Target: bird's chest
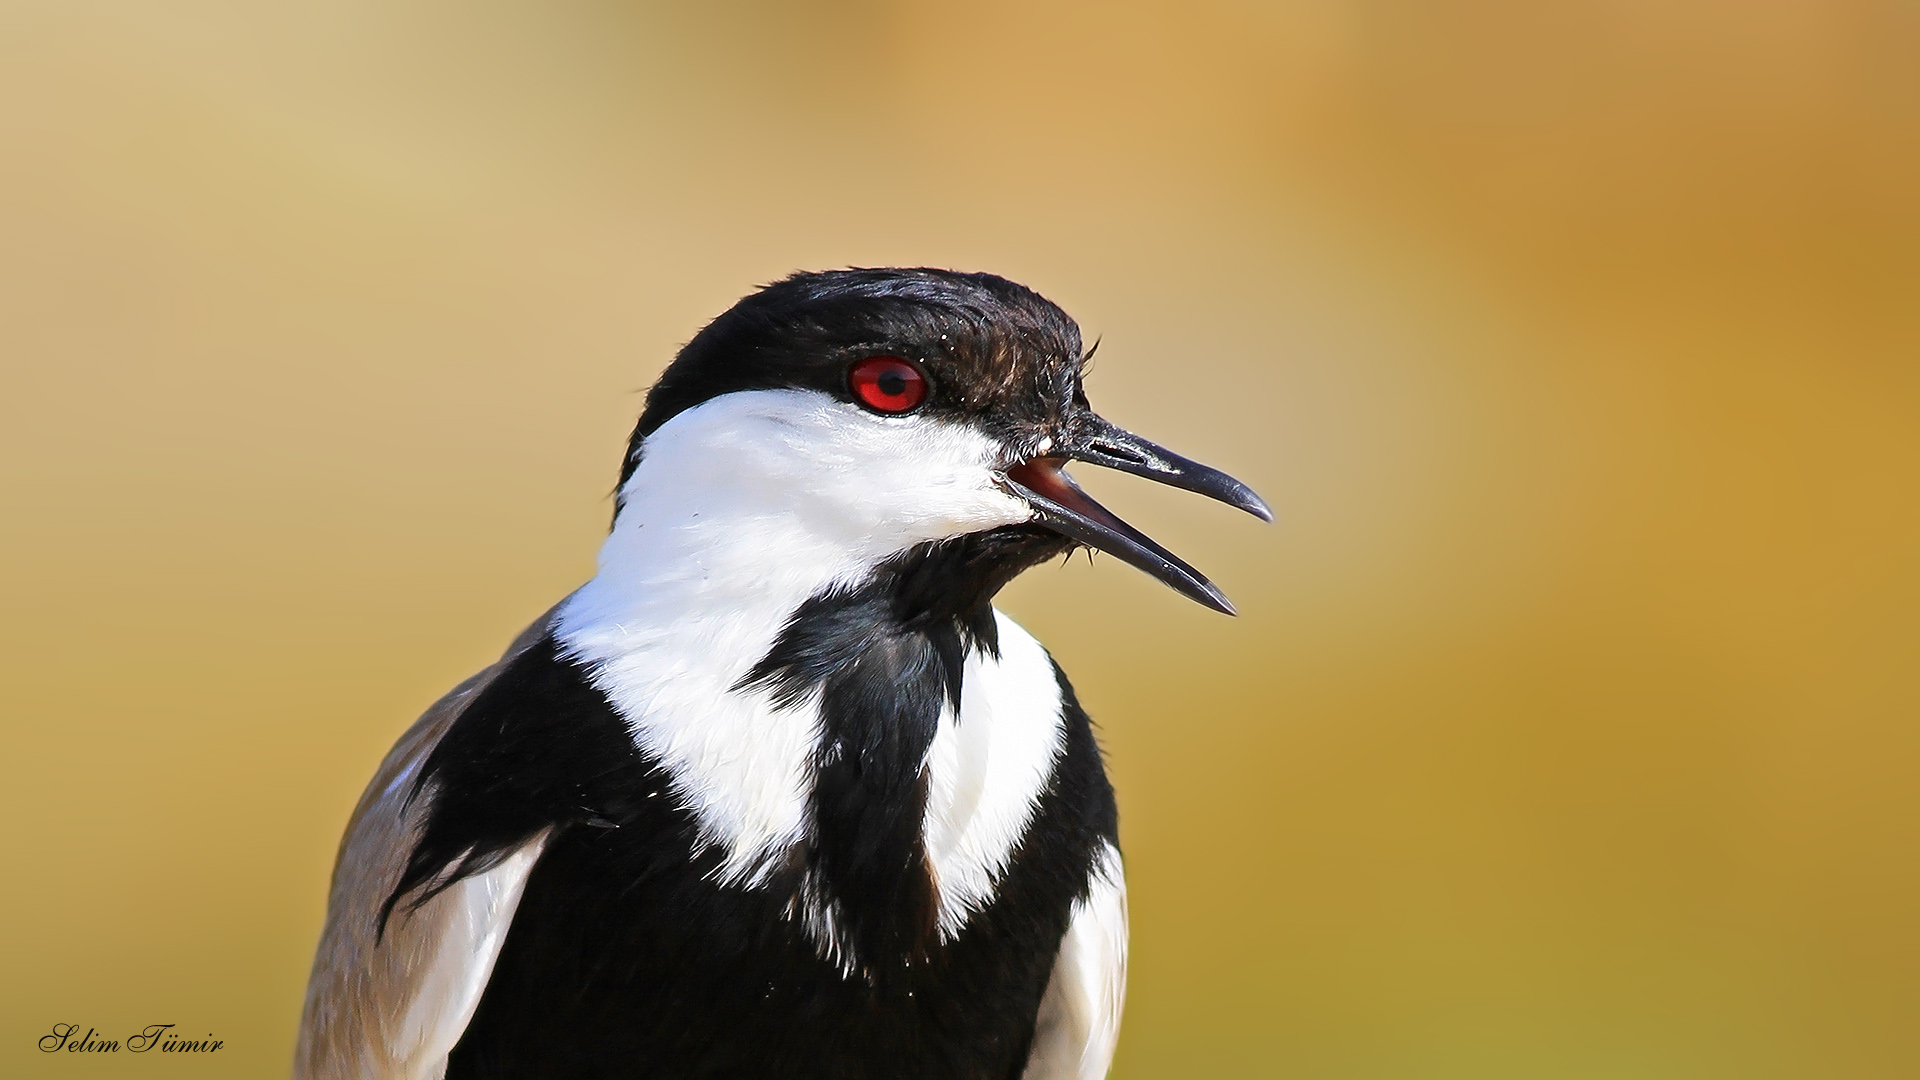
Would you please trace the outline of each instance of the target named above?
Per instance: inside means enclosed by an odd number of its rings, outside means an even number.
[[[836,624],[776,641],[750,669],[709,661],[710,672],[685,656],[622,657],[599,665],[593,678],[662,786],[651,798],[684,814],[685,847],[715,884],[782,898],[779,918],[796,926],[822,955],[850,975],[885,957],[923,957],[931,947],[953,938],[992,897],[1024,832],[1030,827],[1063,745],[1062,693],[1050,657],[1020,627],[995,613],[990,644],[922,634],[877,634]]]
[[[482,1004],[451,1064],[448,1076],[561,1075],[1005,1076],[1022,1060],[1072,902],[1085,888],[1097,827],[1076,793],[1106,788],[1090,732],[1068,722],[1052,660],[1015,625],[1002,619],[999,649],[965,654],[957,694],[908,685],[887,696],[856,681],[827,681],[784,704],[773,686],[761,722],[793,726],[731,745],[653,726],[637,731],[602,679],[589,688],[632,753],[610,754],[611,739],[595,742],[595,754],[611,759],[569,790],[582,813],[548,845],[531,876]],[[788,800],[778,780],[802,776],[801,798]]]
[[[1039,854],[1018,853],[998,878],[996,891],[952,938],[937,941],[910,963],[901,958],[861,958],[855,971],[828,955],[803,919],[795,918],[786,874],[767,886],[724,885],[713,879],[718,854],[642,837],[689,837],[694,826],[665,799],[643,796],[616,828],[570,829],[549,846],[532,875],[483,1001],[450,1063],[449,1080],[530,1075],[631,1077],[946,1078],[973,1080],[1016,1075],[1028,1051],[1041,1001],[1076,890],[1087,876],[1074,808],[1053,795],[1043,797],[1029,832],[1048,837]]]

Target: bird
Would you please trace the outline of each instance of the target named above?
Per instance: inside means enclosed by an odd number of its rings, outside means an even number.
[[[1116,801],[1090,719],[1052,655],[992,602],[1024,570],[1084,548],[1111,554],[1219,613],[1235,610],[1209,578],[1090,498],[1064,469],[1071,461],[1118,470],[1216,499],[1271,522],[1270,507],[1244,483],[1124,430],[1093,412],[1083,385],[1090,357],[1074,319],[1035,291],[998,276],[925,267],[804,271],[755,289],[692,336],[649,390],[621,464],[612,523],[591,578],[521,633],[500,660],[449,692],[400,737],[361,796],[340,843],[292,1069],[296,1078],[980,1078],[1092,1080],[1108,1073],[1124,1002],[1128,935]]]

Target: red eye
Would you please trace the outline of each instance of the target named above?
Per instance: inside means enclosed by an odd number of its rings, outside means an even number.
[[[888,414],[902,414],[917,408],[928,395],[928,381],[918,368],[901,358],[890,356],[874,356],[857,361],[849,370],[849,384],[855,399],[872,411]]]

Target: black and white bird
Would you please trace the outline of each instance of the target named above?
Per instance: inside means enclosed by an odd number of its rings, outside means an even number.
[[[1123,470],[1272,517],[1247,486],[1114,426],[1091,411],[1081,383],[1086,361],[1077,324],[1037,293],[994,275],[888,269],[799,274],[757,291],[711,322],[682,350],[649,393],[622,467],[615,518],[593,578],[526,630],[500,661],[453,690],[400,738],[362,797],[342,839],[293,1070],[303,1078],[1099,1078],[1107,1073],[1124,995],[1128,924],[1114,800],[1088,718],[1049,653],[991,602],[1022,570],[1083,545],[1114,554],[1212,609],[1233,610],[1207,578],[1085,496],[1061,468],[1071,460]]]

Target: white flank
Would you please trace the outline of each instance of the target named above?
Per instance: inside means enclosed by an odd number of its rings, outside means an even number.
[[[1125,991],[1128,934],[1125,884],[1119,853],[1109,844],[1103,844],[1095,866],[1089,897],[1076,904],[1038,1015],[1034,1043],[1022,1080],[1101,1080],[1108,1072],[1117,1039]]]
[[[623,508],[600,554],[598,572],[559,611],[556,636],[568,652],[592,665],[595,683],[621,712],[639,746],[659,758],[673,778],[677,796],[699,819],[705,840],[724,849],[720,880],[745,885],[764,880],[785,850],[805,836],[811,765],[820,731],[815,701],[779,709],[765,691],[733,689],[774,642],[792,611],[816,592],[861,581],[881,560],[917,544],[1024,521],[1032,509],[1000,488],[994,444],[978,432],[923,416],[880,417],[815,391],[767,390],[724,394],[676,416],[645,440],[641,462],[622,491]]]
[[[485,872],[460,880],[417,911],[393,916],[440,923],[440,936],[420,964],[414,993],[400,1018],[387,1051],[399,1068],[391,1075],[424,1079],[443,1075],[448,1054],[468,1025],[489,979],[529,875],[547,839],[544,831]]]
[[[1000,650],[999,659],[972,653],[966,663],[958,722],[950,709],[943,710],[929,756],[929,791],[925,840],[939,895],[938,927],[943,941],[955,937],[971,915],[990,900],[1032,818],[1063,742],[1062,699],[1051,659],[1039,643],[1013,620],[996,611]]]

